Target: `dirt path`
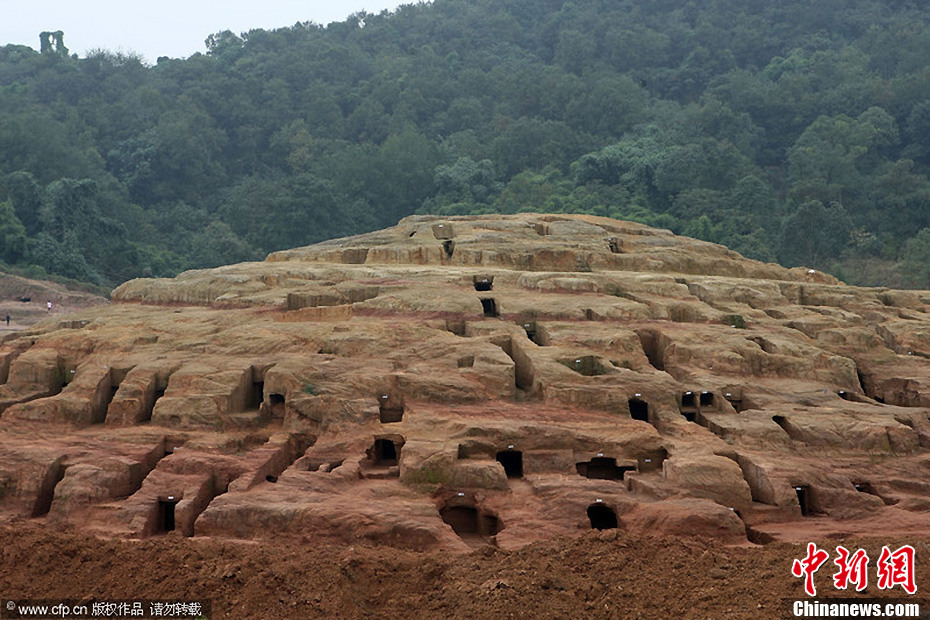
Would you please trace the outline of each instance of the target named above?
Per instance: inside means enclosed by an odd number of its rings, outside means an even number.
[[[80,291],[74,291],[56,283],[32,280],[7,274],[0,273],[0,336],[27,328],[53,315],[63,315],[91,306],[106,303],[106,299],[98,295]],[[47,303],[52,302],[52,311],[48,310]],[[10,324],[6,322],[6,315],[10,315]]]

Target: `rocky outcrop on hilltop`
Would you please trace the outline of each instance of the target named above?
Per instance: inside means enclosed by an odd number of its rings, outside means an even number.
[[[114,291],[111,303],[4,338],[0,352],[0,518],[34,517],[115,536],[148,536],[166,532],[219,537],[361,540],[414,549],[462,549],[491,542],[504,547],[593,528],[681,534],[709,534],[727,541],[763,542],[797,535],[905,531],[928,526],[930,448],[930,293],[849,287],[819,272],[757,263],[724,248],[639,225],[596,217],[529,215],[454,218],[410,217],[391,229],[273,254],[266,261],[184,273],[172,280],[134,280]]]

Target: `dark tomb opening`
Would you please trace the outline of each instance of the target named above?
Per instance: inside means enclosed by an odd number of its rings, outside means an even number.
[[[622,253],[622,243],[620,239],[615,237],[608,238],[608,243],[611,253]]]
[[[258,409],[263,401],[264,397],[264,382],[262,381],[252,382],[252,388],[248,398],[248,401],[246,405],[246,409]]]
[[[539,329],[535,321],[531,321],[527,322],[522,322],[521,325],[525,332],[528,339],[532,342],[540,346],[544,345],[542,338],[541,338]]]
[[[158,503],[158,531],[163,532],[168,532],[176,530],[175,509],[178,501],[170,496],[168,499],[162,500],[160,499]]]
[[[451,506],[440,509],[440,515],[443,521],[451,527],[456,534],[463,538],[491,537],[495,535],[502,529],[499,520],[495,515],[480,512],[475,507],[467,506]]]
[[[635,467],[625,466],[627,467],[617,466],[615,458],[601,457],[595,457],[587,462],[576,463],[576,471],[580,475],[590,479],[615,480],[622,480],[626,471],[634,471]]]
[[[497,306],[495,298],[483,298],[479,301],[481,301],[484,317],[498,317],[499,315]]]
[[[628,402],[629,409],[632,419],[647,422],[649,422],[649,417],[648,404],[644,401],[638,398],[631,398]]]
[[[688,422],[696,422],[697,412],[692,410],[690,411],[682,411],[681,414]]]
[[[461,337],[466,337],[466,322],[463,320],[446,320],[446,330],[455,335]]]
[[[455,246],[455,242],[451,240],[447,240],[443,242],[443,249],[447,258],[452,258],[453,256]]]
[[[476,508],[464,506],[446,507],[440,511],[440,515],[443,521],[452,527],[453,531],[459,535],[478,534],[479,530],[478,513]]]
[[[714,405],[714,394],[710,392],[706,391],[702,391],[699,398],[700,406],[705,407],[709,407]]]
[[[865,377],[857,365],[857,377],[862,393],[866,395],[867,397],[874,398]]]
[[[285,396],[278,393],[271,393],[269,396],[269,401],[272,414],[276,417],[283,418],[285,413]]]
[[[689,391],[682,394],[681,399],[681,407],[696,407],[696,401],[694,393]]]
[[[31,516],[36,517],[45,515],[50,511],[54,496],[54,492],[57,485],[64,477],[66,468],[62,465],[60,461],[55,461],[46,472],[41,481],[34,505],[33,506]]]
[[[103,400],[99,409],[95,412],[94,421],[96,423],[103,423],[106,419],[108,409],[119,389],[119,382],[115,383],[111,383],[110,389],[105,392]],[[111,376],[112,378],[113,371],[111,371]]]
[[[404,407],[402,402],[398,399],[393,399],[386,395],[382,395],[379,400],[379,418],[381,423],[396,423],[402,421],[404,413]]]
[[[516,450],[508,449],[508,450],[497,452],[496,459],[504,468],[507,478],[522,478],[523,474],[523,469],[522,452]]]
[[[497,516],[490,514],[483,514],[480,516],[479,527],[479,532],[486,536],[494,536],[501,530],[500,522]]]
[[[811,495],[811,488],[807,485],[803,485],[799,486],[795,486],[794,488],[796,492],[802,516],[809,516],[812,514]]]
[[[107,396],[105,409],[111,403],[119,389],[119,384],[115,385],[112,385],[109,393]]]
[[[396,444],[392,441],[388,439],[376,439],[374,446],[374,464],[381,466],[394,466],[398,464],[398,452]]]
[[[277,483],[278,479],[278,477],[273,475],[268,474],[265,478],[267,482],[273,483]]]
[[[774,422],[791,437],[794,438],[794,435],[792,434],[792,430],[787,419],[783,416],[777,415],[772,417],[772,421]]]
[[[598,502],[591,505],[587,508],[587,513],[592,529],[604,530],[617,528],[618,522],[615,511],[602,503]]]
[[[730,403],[736,412],[739,413],[744,410],[743,405],[742,399],[736,395],[732,393],[726,393],[725,396],[726,400]]]
[[[847,401],[855,401],[855,400],[854,396],[850,393],[844,390],[839,390],[837,393],[840,398]]]
[[[493,288],[493,278],[489,277],[482,277],[474,276],[473,280],[474,288],[475,290],[480,292],[491,291]]]

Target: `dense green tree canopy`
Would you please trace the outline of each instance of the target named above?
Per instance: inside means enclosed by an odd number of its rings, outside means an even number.
[[[17,44],[0,48],[0,261],[40,265],[48,271],[110,286],[139,275],[171,275],[183,269],[260,258],[267,252],[387,226],[409,213],[509,213],[525,210],[589,213],[631,219],[730,246],[752,258],[813,266],[868,281],[869,269],[850,270],[846,264],[883,263],[884,284],[928,285],[920,266],[930,222],[930,6],[911,0],[707,0],[436,0],[378,14],[362,13],[325,27],[310,22],[270,31],[220,32],[206,36],[207,53],[145,65],[136,55],[96,50],[83,59],[69,53],[59,33],[43,33],[40,52]]]

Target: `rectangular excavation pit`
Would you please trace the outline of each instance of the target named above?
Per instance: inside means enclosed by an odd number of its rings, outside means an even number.
[[[528,339],[535,344],[539,346],[548,346],[548,339],[547,335],[540,325],[535,320],[524,320],[519,322],[519,324],[523,329]]]
[[[176,531],[176,507],[180,500],[180,497],[171,495],[158,498],[157,511],[156,533],[166,533]]]
[[[497,304],[495,298],[481,298],[480,300],[482,307],[484,317],[492,318],[499,317],[499,312]]]
[[[622,240],[616,237],[610,237],[607,241],[610,252],[616,254],[623,253],[623,247]]]
[[[772,421],[778,425],[791,439],[795,440],[802,441],[801,433],[799,429],[790,422],[785,416],[777,415],[772,416]]]
[[[395,394],[382,394],[379,398],[379,420],[382,424],[387,423],[398,423],[402,421],[404,416],[405,408],[404,402],[402,396]]]
[[[120,384],[127,374],[127,370],[118,371],[110,367],[105,375],[97,386],[92,423],[99,424],[106,422],[108,413],[109,406],[113,401],[119,389]]]
[[[368,248],[347,248],[342,251],[341,256],[341,262],[344,264],[363,264],[366,262],[368,253],[369,252]]]
[[[668,457],[668,452],[663,448],[644,453],[637,458],[637,471],[640,473],[645,473],[662,470],[664,462]]]
[[[451,239],[443,242],[442,245],[445,256],[450,259],[453,257],[454,253],[455,246],[455,242]]]
[[[532,393],[534,388],[536,372],[531,359],[524,349],[526,342],[521,343],[520,339],[512,338],[500,348],[512,359],[514,366],[514,378],[515,388],[524,393]]]
[[[724,398],[733,408],[738,414],[745,410],[742,396],[742,392],[732,389],[729,391],[724,391]]]
[[[661,337],[658,331],[654,330],[637,330],[636,332],[641,344],[644,353],[651,366],[657,370],[661,371],[665,371],[664,360],[664,348],[661,342]]]
[[[482,276],[474,275],[473,278],[473,284],[475,291],[484,292],[491,291],[493,288],[494,276]]]
[[[752,501],[770,505],[776,505],[775,491],[767,472],[762,466],[758,465],[749,458],[740,454],[735,454],[735,460],[741,470],[743,477],[750,489],[751,497]]]
[[[852,483],[857,492],[868,494],[877,497],[882,500],[885,505],[892,505],[896,503],[894,499],[881,495],[872,485],[872,484],[866,481],[855,481]]]
[[[151,420],[155,406],[159,399],[165,396],[167,388],[168,377],[166,376],[163,380],[156,376],[154,380],[154,388],[152,392],[151,399],[146,399],[139,422],[147,422]]]
[[[453,227],[451,223],[440,223],[432,225],[431,229],[436,240],[449,240],[453,239],[455,235]]]
[[[445,321],[445,330],[459,337],[466,337],[467,323],[463,320],[449,319]]]
[[[561,364],[583,376],[597,376],[607,374],[607,367],[603,364],[597,356],[592,355],[588,355],[575,358],[571,358],[556,360]]]
[[[580,462],[576,463],[576,472],[581,476],[591,479],[611,480],[622,481],[626,472],[636,470],[636,466],[618,466],[615,458],[599,456],[591,458],[588,462]]]
[[[466,542],[479,543],[487,543],[488,539],[496,535],[503,527],[499,519],[495,514],[470,504],[448,505],[440,509],[439,514],[444,523],[450,526],[456,534]]]
[[[43,516],[49,513],[54,497],[54,492],[57,485],[64,478],[65,472],[64,457],[60,457],[50,463],[44,474],[40,483],[34,504],[31,511],[30,516],[34,518]]]

